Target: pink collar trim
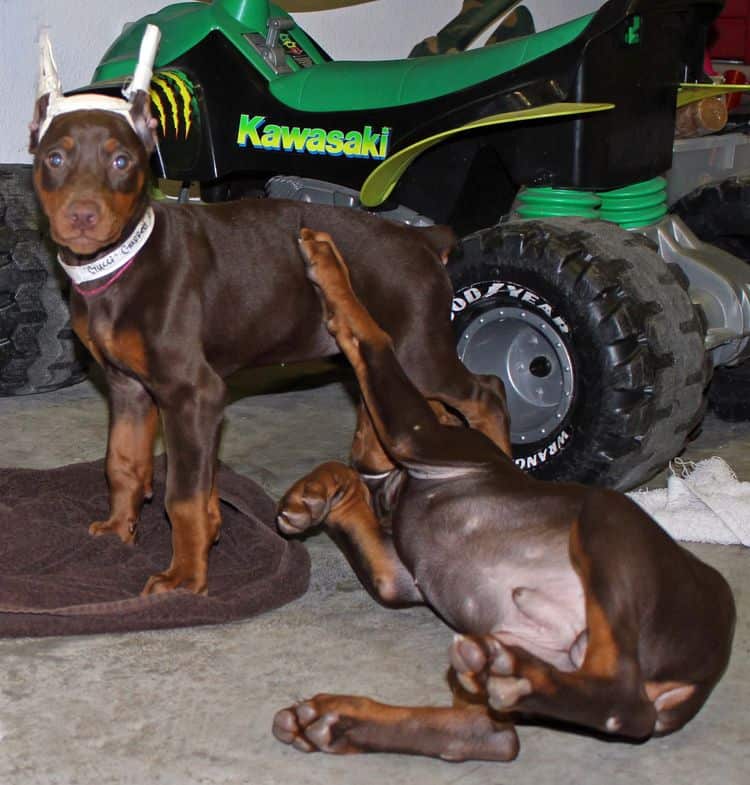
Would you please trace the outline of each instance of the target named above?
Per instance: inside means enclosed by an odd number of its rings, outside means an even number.
[[[90,297],[102,293],[118,280],[129,268],[138,257],[134,256],[122,267],[106,282],[100,286],[92,289],[83,289],[77,284],[73,283],[73,289],[84,297]]]

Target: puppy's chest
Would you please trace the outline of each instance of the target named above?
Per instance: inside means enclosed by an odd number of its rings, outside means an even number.
[[[90,313],[81,311],[73,314],[72,325],[76,334],[100,365],[111,364],[121,369],[131,371],[143,379],[149,375],[146,345],[142,334],[133,328],[125,327],[115,327],[110,321],[91,318]]]

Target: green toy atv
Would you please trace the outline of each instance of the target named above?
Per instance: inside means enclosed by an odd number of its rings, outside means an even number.
[[[750,353],[750,267],[725,251],[700,243],[668,209],[663,173],[671,167],[677,102],[716,89],[706,84],[702,66],[708,27],[722,5],[721,0],[609,0],[596,12],[549,30],[469,51],[382,62],[334,62],[285,12],[264,0],[214,0],[213,4],[179,3],[130,25],[105,54],[87,90],[118,93],[133,70],[145,24],[157,24],[163,34],[150,94],[161,137],[154,174],[183,184],[183,196],[197,183],[204,202],[249,197],[302,199],[374,211],[389,219],[415,224],[448,223],[463,239],[448,267],[455,289],[453,312],[459,355],[472,370],[500,375],[508,391],[515,462],[539,476],[630,488],[649,478],[675,456],[701,420],[712,367],[738,362]],[[495,0],[493,11],[510,12],[518,3]]]

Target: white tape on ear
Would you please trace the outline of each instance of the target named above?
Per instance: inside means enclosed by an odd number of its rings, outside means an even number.
[[[161,32],[156,25],[147,25],[140,47],[139,59],[134,78],[124,93],[128,100],[111,96],[92,93],[87,93],[64,97],[62,93],[61,84],[54,59],[48,33],[44,29],[40,35],[40,63],[39,96],[50,95],[47,111],[40,123],[37,139],[41,140],[55,117],[75,111],[97,110],[116,114],[122,117],[137,134],[134,121],[131,114],[132,99],[138,91],[149,92],[155,58],[161,38]]]
[[[148,92],[153,72],[154,63],[161,39],[161,31],[157,26],[150,24],[146,28],[141,43],[138,62],[133,78],[124,93],[127,99],[132,101],[135,93],[139,91]]]
[[[133,130],[137,132],[131,113],[131,104],[123,99],[104,95],[86,93],[67,97],[62,97],[50,101],[47,112],[40,124],[38,138],[40,142],[53,120],[61,115],[77,111],[83,111],[96,110],[118,115],[124,119]]]
[[[62,90],[57,67],[54,58],[48,28],[41,29],[39,40],[39,52],[40,56],[39,77],[37,98],[52,94],[61,94]]]

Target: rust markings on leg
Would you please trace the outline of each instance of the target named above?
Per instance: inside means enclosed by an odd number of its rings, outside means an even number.
[[[88,530],[94,535],[115,533],[127,544],[135,539],[137,521],[143,501],[150,498],[153,492],[153,446],[158,424],[158,411],[153,405],[142,418],[135,419],[125,414],[117,417],[112,424],[109,437],[106,465],[106,470],[110,491],[110,515],[107,520],[92,523]]]
[[[200,492],[187,499],[171,500],[167,501],[167,510],[172,528],[173,554],[171,564],[167,570],[151,577],[143,590],[143,594],[159,593],[180,587],[196,593],[207,593],[208,556],[210,549],[218,537],[221,522],[217,492],[214,486],[210,492]]]

